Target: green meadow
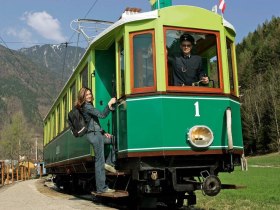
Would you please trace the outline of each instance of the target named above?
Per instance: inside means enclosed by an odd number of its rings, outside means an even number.
[[[267,155],[254,157],[247,157],[248,165],[248,171],[241,171],[241,167],[236,167],[234,172],[230,173],[220,173],[219,178],[223,184],[234,184],[238,186],[245,186],[245,188],[233,190],[222,190],[217,196],[213,197],[205,196],[199,191],[196,192],[197,198],[197,204],[194,209],[199,210],[228,210],[232,209],[245,210],[280,210],[280,154],[276,153]]]

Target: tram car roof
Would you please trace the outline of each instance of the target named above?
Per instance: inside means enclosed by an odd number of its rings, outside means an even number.
[[[129,12],[125,11],[122,15],[120,19],[107,28],[95,37],[91,42],[87,50],[89,50],[91,45],[95,43],[115,29],[127,23],[138,21],[151,19],[155,19],[159,18],[160,11],[163,10],[175,10],[180,7],[190,7],[193,9],[199,9],[204,10],[208,12],[215,13],[206,9],[198,7],[183,5],[177,5],[175,6],[171,6],[163,8],[159,10],[155,10],[147,12],[140,13]],[[233,26],[233,25],[223,18],[222,20],[223,25],[228,28],[233,30],[235,34],[235,30]],[[112,43],[108,43],[107,47],[109,47]],[[100,49],[98,46],[95,48]]]

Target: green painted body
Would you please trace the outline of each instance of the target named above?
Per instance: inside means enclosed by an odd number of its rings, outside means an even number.
[[[74,137],[70,130],[66,130],[66,131],[52,141],[47,145],[44,148],[44,160],[46,165],[52,163],[56,163],[61,161],[77,159],[83,157],[87,156],[91,156],[92,152],[92,149],[85,136],[76,138],[77,137]]]
[[[196,125],[203,125],[209,127],[212,131],[214,135],[214,141],[206,150],[228,149],[228,146],[226,120],[226,110],[229,106],[232,110],[232,124],[234,148],[238,150],[243,150],[240,115],[240,104],[237,102],[224,97],[212,97],[186,96],[182,97],[170,96],[160,96],[139,98],[127,99],[127,128],[128,134],[127,141],[122,139],[120,143],[120,153],[125,152],[169,151],[174,150],[193,150],[190,143],[189,143],[187,134],[192,127]],[[199,104],[199,112],[200,116],[195,116],[196,111],[194,106],[197,101]]]

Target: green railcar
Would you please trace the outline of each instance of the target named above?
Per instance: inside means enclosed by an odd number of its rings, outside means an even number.
[[[93,40],[44,120],[44,160],[48,173],[56,175],[56,185],[69,189],[75,189],[87,186],[89,191],[94,185],[94,155],[93,150],[85,137],[75,138],[71,133],[67,124],[67,113],[72,109],[79,89],[84,86],[90,87],[93,91],[95,107],[100,110],[104,109],[108,100],[113,96],[117,96],[119,102],[114,112],[101,122],[103,128],[108,132],[114,134],[117,142],[117,168],[121,173],[117,176],[111,175],[109,186],[114,183],[116,188],[127,191],[132,198],[139,198],[152,197],[160,201],[164,201],[170,206],[182,206],[186,197],[190,206],[196,202],[194,190],[203,189],[207,195],[214,196],[218,194],[221,189],[234,186],[222,185],[217,175],[221,172],[233,172],[235,164],[238,164],[243,151],[243,146],[237,73],[234,41],[235,37],[235,31],[232,25],[215,12],[192,6],[168,6],[148,12],[141,13],[133,11],[126,11],[119,20],[111,25],[97,36]],[[174,86],[172,76],[172,67],[169,62],[169,57],[178,52],[179,46],[179,36],[184,33],[191,34],[195,39],[194,53],[200,55],[203,61],[203,67],[210,79],[209,85],[202,85],[195,83],[191,86]]]

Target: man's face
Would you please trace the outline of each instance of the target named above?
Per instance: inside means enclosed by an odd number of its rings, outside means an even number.
[[[181,47],[182,51],[185,55],[189,55],[191,52],[192,47],[192,43],[189,41],[183,41],[182,43],[181,41],[180,49]]]

